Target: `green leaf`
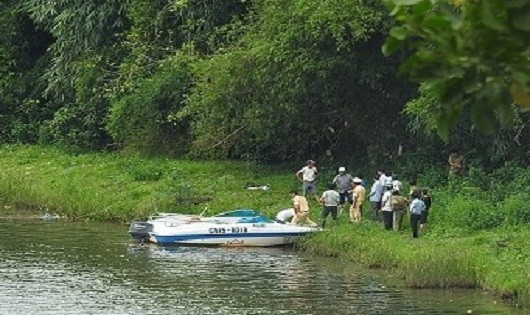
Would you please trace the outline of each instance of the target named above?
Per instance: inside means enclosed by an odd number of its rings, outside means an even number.
[[[505,22],[505,17],[502,15],[505,14],[505,8],[501,5],[495,0],[489,0],[487,1],[482,1],[482,22],[488,27],[495,30],[499,31],[503,31],[507,29]]]
[[[382,48],[382,53],[386,56],[388,56],[393,53],[402,45],[403,41],[395,38],[396,37],[389,37],[391,36],[387,37]]]
[[[426,17],[423,24],[423,28],[428,28],[435,32],[440,31],[445,28],[445,31],[450,31],[451,26],[451,22],[444,16],[436,16],[432,15],[427,17]]]
[[[407,28],[400,26],[399,27],[395,27],[390,30],[390,35],[395,38],[399,40],[405,40],[410,33],[410,32]]]
[[[437,120],[437,133],[442,140],[447,140],[449,137],[450,131],[456,124],[461,113],[462,107],[461,103],[456,105],[444,107]]]

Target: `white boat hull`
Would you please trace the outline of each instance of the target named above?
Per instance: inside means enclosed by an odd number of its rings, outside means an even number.
[[[287,245],[292,244],[301,237],[317,231],[318,229],[309,227],[295,226],[273,222],[271,223],[237,223],[233,224],[205,222],[171,227],[159,227],[149,234],[149,240],[155,243],[167,245],[172,244],[188,245],[233,246],[247,246],[266,247]]]
[[[288,245],[293,243],[303,236],[316,232],[317,228],[278,223],[267,218],[252,210],[237,210],[210,217],[164,213],[152,218],[146,222],[132,222],[129,232],[132,237],[141,240],[166,245],[172,244],[189,245],[234,246],[247,246],[264,247]]]

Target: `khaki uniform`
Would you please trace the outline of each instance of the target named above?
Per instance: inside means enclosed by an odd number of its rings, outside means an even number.
[[[406,212],[408,206],[408,202],[407,198],[397,195],[393,195],[392,198],[393,222],[393,230],[396,231],[400,230],[403,217]]]
[[[359,222],[361,219],[361,215],[362,205],[365,199],[366,191],[364,187],[359,184],[356,184],[352,191],[353,203],[350,208],[350,218],[351,222]]]
[[[308,223],[312,226],[316,226],[317,224],[315,222],[311,221],[308,215],[309,215],[309,207],[307,199],[303,196],[302,196],[297,195],[292,198],[294,208],[296,213],[291,222],[291,224],[296,225],[300,222],[302,221],[306,221]]]
[[[463,172],[464,168],[464,157],[461,155],[457,153],[451,153],[449,156],[448,162],[450,167],[450,174],[459,174]]]

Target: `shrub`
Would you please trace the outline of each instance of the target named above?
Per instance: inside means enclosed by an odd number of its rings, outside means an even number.
[[[191,82],[188,66],[183,62],[178,61],[174,63],[170,62],[149,78],[143,80],[136,91],[126,95],[113,103],[106,128],[117,143],[123,147],[147,155],[154,155],[178,153],[184,153],[188,136],[182,136],[188,134],[188,122],[175,116],[176,112],[181,109]]]
[[[523,225],[529,223],[530,223],[530,208],[528,205],[528,197],[524,197],[522,193],[518,195],[512,196],[504,200],[504,201],[500,206],[500,210],[504,217],[504,224],[511,226]]]
[[[436,221],[436,225],[447,228],[463,228],[469,230],[491,229],[500,226],[504,220],[502,213],[489,202],[478,199],[470,199],[461,196],[452,200],[445,209],[441,209],[433,213]]]

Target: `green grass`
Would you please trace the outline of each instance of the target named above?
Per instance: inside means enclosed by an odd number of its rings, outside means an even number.
[[[116,153],[71,155],[50,147],[12,145],[0,147],[0,203],[22,209],[33,208],[56,213],[73,220],[115,221],[126,222],[135,219],[142,219],[156,212],[170,212],[199,213],[207,206],[211,214],[238,208],[254,208],[272,217],[277,211],[291,206],[288,190],[301,188],[293,175],[296,169],[266,166],[243,162],[146,159]],[[384,231],[379,224],[365,220],[359,225],[348,224],[346,212],[342,214],[338,223],[330,222],[326,231],[306,239],[300,246],[307,251],[322,255],[338,257],[362,266],[389,270],[411,287],[427,288],[476,287],[494,292],[521,305],[530,306],[530,229],[526,217],[529,212],[521,207],[527,204],[526,192],[517,187],[517,195],[508,197],[504,203],[499,199],[498,206],[485,205],[488,193],[473,187],[458,187],[456,199],[455,191],[443,187],[435,193],[431,229],[418,239],[412,239],[408,230],[398,233]],[[254,191],[243,189],[247,183],[266,184],[272,189],[265,191]],[[310,198],[313,219],[318,219],[320,210],[316,202]],[[479,196],[482,207],[473,202],[473,196]],[[474,217],[466,215],[474,210]]]
[[[287,191],[298,186],[292,174],[250,163],[223,161],[200,162],[183,160],[153,159],[145,159],[117,154],[96,154],[68,155],[55,148],[31,146],[2,146],[0,150],[0,161],[2,168],[0,175],[0,196],[8,203],[19,206],[44,208],[75,220],[101,220],[126,221],[143,218],[158,211],[166,212],[175,211],[193,213],[199,213],[207,206],[212,213],[220,212],[236,208],[251,207],[271,215],[280,209],[291,206]],[[269,184],[271,191],[252,191],[244,189],[247,183]]]
[[[413,239],[408,230],[397,233],[383,230],[379,224],[365,221],[359,225],[352,225],[345,223],[306,239],[300,246],[307,251],[321,255],[332,256],[354,262],[358,265],[369,268],[380,268],[391,271],[406,282],[408,286],[418,288],[482,288],[495,293],[511,301],[516,305],[530,305],[530,232],[529,226],[514,229],[510,228],[500,228],[495,230],[453,235],[446,235],[435,230],[426,233],[417,239]]]

